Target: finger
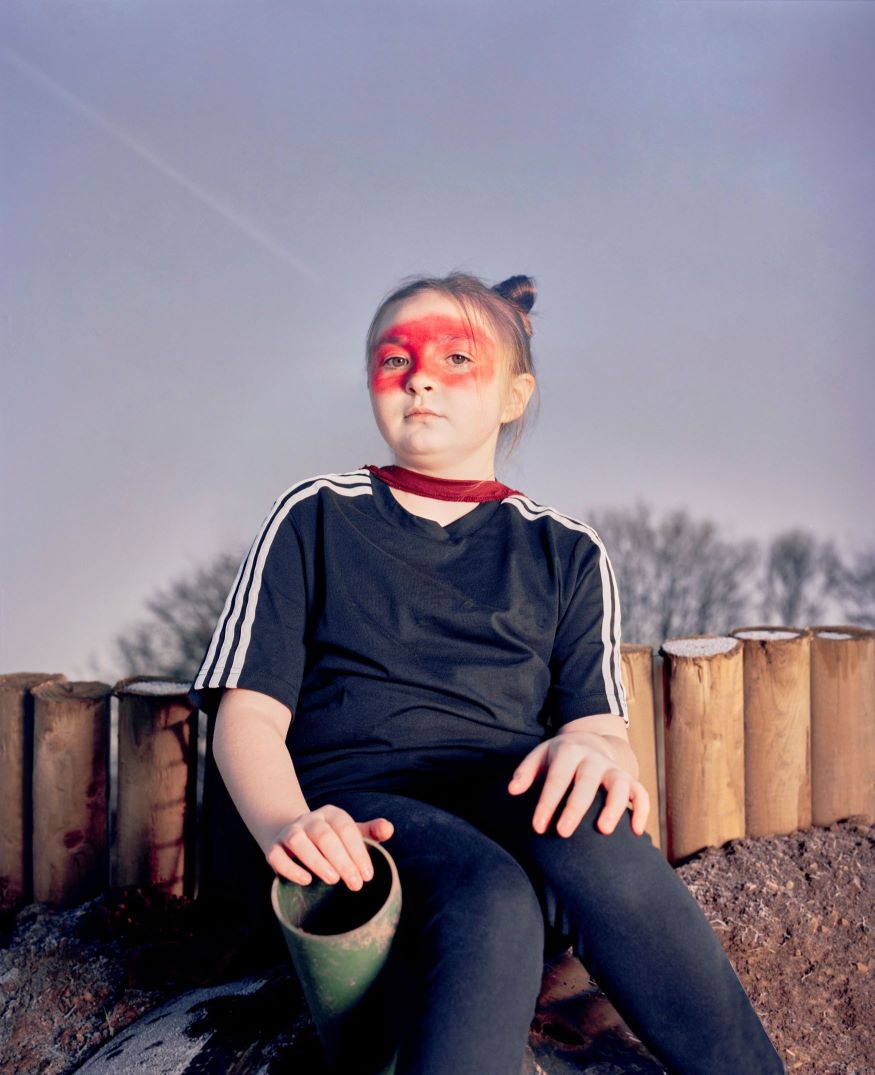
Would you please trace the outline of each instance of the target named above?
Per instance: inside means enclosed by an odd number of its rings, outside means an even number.
[[[362,837],[366,837],[378,842],[383,842],[389,839],[394,833],[394,826],[387,818],[377,818],[369,821],[356,823],[358,830]],[[372,880],[374,875],[374,868],[370,850],[362,839],[362,846],[366,860],[364,864],[360,863],[362,875],[366,882]]]
[[[356,876],[366,881],[371,879],[374,873],[369,850],[364,840],[360,825],[345,811],[340,808],[326,808],[323,816],[329,827],[337,836]],[[327,855],[347,882],[352,881],[355,888],[355,876],[346,874],[344,865],[332,855]],[[331,838],[330,833],[326,833],[327,846],[333,851],[336,846]],[[325,850],[320,840],[316,841],[325,854]]]
[[[508,786],[508,791],[512,794],[517,795],[527,790],[544,767],[544,758],[549,746],[547,742],[533,749],[518,765]]]
[[[577,766],[574,776],[574,784],[556,826],[559,836],[569,837],[577,828],[581,820],[591,806],[600,781],[595,775],[588,775],[582,771],[582,763]]]
[[[308,833],[312,841],[325,858],[329,861],[349,888],[357,892],[363,885],[362,868],[357,860],[359,855],[365,855],[370,866],[369,855],[357,826],[350,818],[346,824],[339,821],[340,831],[327,820],[308,826]],[[353,852],[347,845],[347,840],[353,846]]]
[[[620,770],[609,770],[602,781],[607,789],[606,803],[597,821],[598,827],[603,834],[608,835],[613,832],[620,818],[626,811],[630,797],[631,779]],[[611,779],[610,773],[617,774]]]
[[[358,826],[363,835],[380,842],[387,840],[394,834],[394,826],[391,821],[385,818],[380,818],[365,822],[359,822]]]
[[[557,806],[574,778],[576,769],[581,760],[577,752],[557,750],[551,759],[540,797],[535,809],[533,819],[533,828],[540,833],[545,832]]]
[[[639,783],[637,788],[633,786],[630,796],[633,803],[633,811],[631,824],[634,832],[639,836],[644,833],[647,819],[650,809],[650,797],[644,786]]]
[[[267,861],[277,874],[286,879],[305,886],[312,881],[312,875],[290,857],[288,850],[282,844],[274,844],[265,856]]]
[[[340,880],[340,875],[334,865],[326,857],[304,829],[295,829],[283,842],[285,847],[308,869],[322,880],[329,884],[333,884]]]

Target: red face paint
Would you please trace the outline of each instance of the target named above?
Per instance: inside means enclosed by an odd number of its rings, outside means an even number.
[[[425,317],[390,325],[378,339],[371,361],[371,388],[378,395],[393,391],[405,391],[410,377],[419,372],[444,387],[471,389],[493,381],[496,371],[496,348],[492,337],[485,331],[461,319],[446,315],[430,315]],[[454,355],[466,355],[470,360],[453,359]]]

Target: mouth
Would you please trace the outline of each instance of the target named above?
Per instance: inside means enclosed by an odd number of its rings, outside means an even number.
[[[441,417],[437,413],[429,410],[421,409],[409,411],[405,416],[405,418],[420,417]]]

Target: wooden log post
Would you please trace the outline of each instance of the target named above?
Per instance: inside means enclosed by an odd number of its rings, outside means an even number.
[[[664,658],[660,649],[653,654],[653,677],[652,684],[654,709],[656,760],[659,801],[658,805],[660,838],[660,846],[664,852],[667,846],[666,829],[665,751],[664,746],[664,690],[663,686],[664,670]]]
[[[814,825],[824,826],[853,815],[862,815],[875,822],[875,631],[848,625],[810,627],[811,643],[812,813]]]
[[[744,649],[745,795],[746,835],[753,837],[790,833],[811,826],[810,701],[810,640],[807,630],[791,627],[762,626],[738,628],[730,633],[743,642]]]
[[[33,896],[36,901],[64,907],[74,906],[104,891],[108,883],[108,836],[109,740],[111,685],[100,682],[76,682],[56,681],[34,686],[33,847]]]
[[[672,865],[702,849],[744,836],[744,740],[743,643],[731,637],[706,635],[666,640],[661,649],[664,659],[664,733],[667,858]]]
[[[651,805],[645,828],[655,846],[660,848],[659,782],[657,772],[653,680],[653,651],[651,646],[621,643],[622,677],[628,702],[629,716],[629,741],[639,763],[639,779],[650,795]]]
[[[113,688],[118,700],[118,760],[117,851],[113,884],[154,887],[172,895],[193,896],[196,882],[197,739],[197,715],[187,699],[189,683],[139,675],[122,680]]]
[[[0,816],[0,914],[13,913],[32,899],[32,780],[33,758],[33,704],[32,689],[40,684],[65,679],[62,674],[38,673],[12,673],[0,675]]]

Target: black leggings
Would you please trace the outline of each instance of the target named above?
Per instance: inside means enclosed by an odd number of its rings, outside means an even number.
[[[382,791],[347,791],[312,800],[311,806],[330,801],[361,821],[385,815],[396,829],[385,845],[397,863],[402,885],[402,914],[393,955],[403,974],[403,1016],[397,1075],[518,1075],[543,973],[545,929],[567,940],[627,1024],[672,1075],[785,1075],[785,1068],[720,943],[691,893],[647,835],[634,835],[628,808],[610,835],[595,828],[607,795],[603,785],[574,834],[562,838],[554,831],[562,803],[545,835],[533,832],[531,821],[541,782],[520,797],[505,791],[514,766],[512,762],[460,778],[452,788],[413,795]]]

